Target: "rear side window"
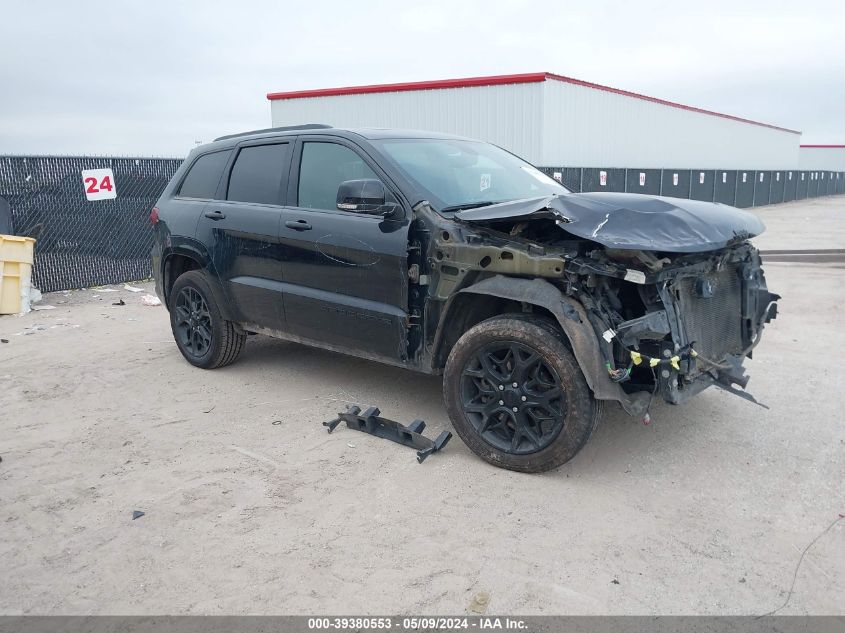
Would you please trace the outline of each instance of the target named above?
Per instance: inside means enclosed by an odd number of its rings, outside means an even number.
[[[359,179],[379,179],[361,157],[349,148],[335,143],[315,142],[306,142],[303,146],[299,178],[298,207],[326,210],[337,210],[336,204],[338,187],[343,181]]]
[[[233,167],[229,181],[227,199],[235,201],[270,204],[280,204],[282,184],[286,177],[289,143],[245,147],[240,150]]]
[[[195,161],[182,183],[178,195],[184,197],[207,199],[214,198],[222,174],[231,154],[231,150],[203,155]]]

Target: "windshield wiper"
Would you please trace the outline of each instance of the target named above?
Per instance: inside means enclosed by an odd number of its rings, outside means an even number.
[[[444,207],[440,212],[446,212],[459,211],[471,209],[488,206],[495,204],[498,202],[490,201],[480,201],[482,202],[469,203]]]

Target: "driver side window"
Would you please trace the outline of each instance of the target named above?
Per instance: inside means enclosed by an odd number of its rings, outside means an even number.
[[[362,179],[380,179],[356,153],[347,147],[336,143],[315,141],[303,143],[299,175],[297,207],[336,211],[336,203],[338,187],[343,181]]]

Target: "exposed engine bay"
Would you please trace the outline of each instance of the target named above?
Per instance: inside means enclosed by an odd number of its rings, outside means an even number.
[[[467,231],[437,239],[430,292],[444,299],[491,274],[500,275],[500,284],[507,284],[506,276],[541,277],[561,292],[563,307],[559,314],[552,300],[546,302],[566,330],[560,314],[574,321],[586,320],[595,339],[605,375],[601,378],[619,386],[616,398],[630,414],[642,414],[656,393],[669,403],[679,403],[713,384],[756,403],[744,389],[748,381],[741,364],[759,342],[762,326],[776,316],[778,295],[768,292],[758,250],[748,241],[766,228],[754,214],[717,204],[628,194],[571,194],[492,205],[458,212],[454,217]],[[602,391],[591,385],[600,400]]]

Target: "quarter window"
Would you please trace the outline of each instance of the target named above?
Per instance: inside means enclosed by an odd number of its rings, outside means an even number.
[[[271,204],[280,204],[282,184],[285,179],[289,144],[276,144],[244,147],[238,154],[231,172],[227,195],[228,200],[244,202]]]
[[[231,150],[204,154],[195,161],[182,183],[178,195],[184,197],[204,199],[211,199],[215,197],[220,178],[231,154]]]
[[[335,143],[317,142],[307,142],[303,144],[298,189],[298,207],[326,210],[337,210],[336,203],[338,187],[343,181],[361,179],[380,179],[358,154],[346,147]]]

